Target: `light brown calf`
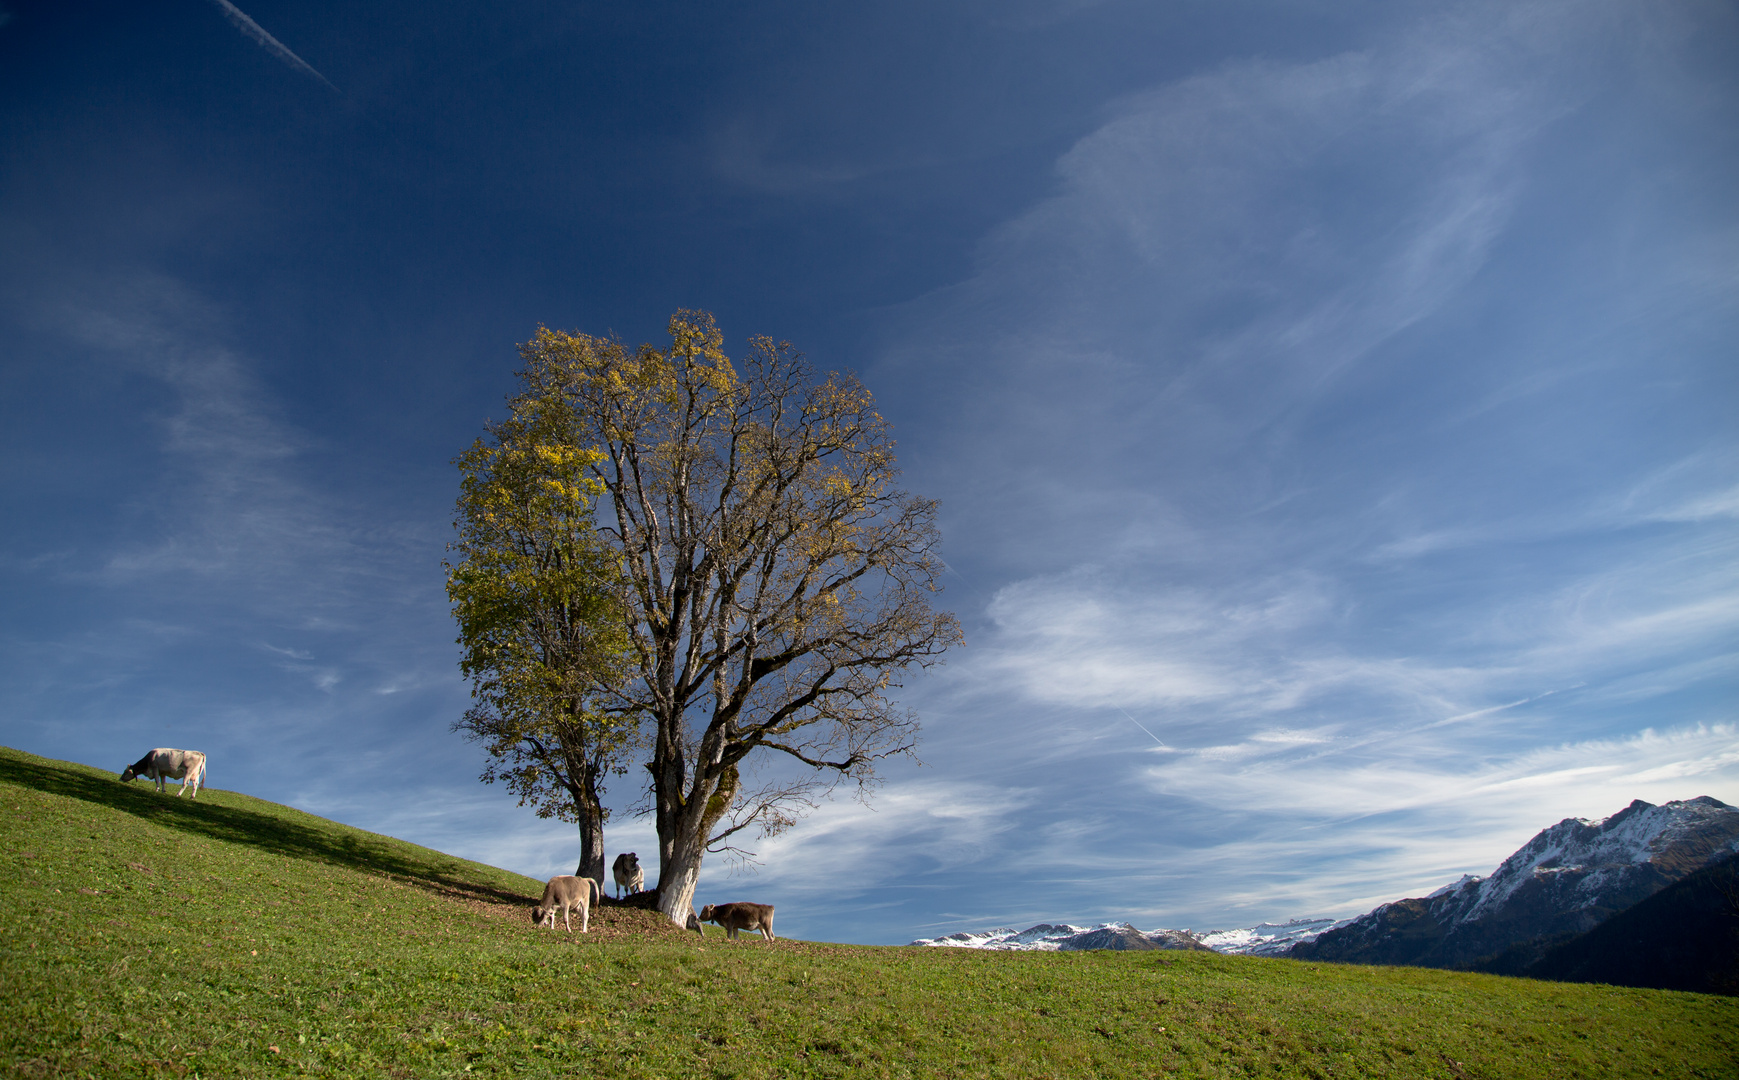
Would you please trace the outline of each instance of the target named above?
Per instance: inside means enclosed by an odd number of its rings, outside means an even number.
[[[539,904],[532,910],[533,923],[553,929],[557,907],[561,909],[564,926],[571,935],[570,911],[577,910],[582,918],[582,933],[587,933],[589,925],[589,908],[598,896],[598,884],[593,878],[562,875],[549,879]]]
[[[705,905],[698,915],[700,921],[712,922],[726,928],[728,938],[735,938],[739,930],[761,930],[766,941],[775,941],[772,929],[774,910],[773,905],[745,902],[735,902],[719,905]]]

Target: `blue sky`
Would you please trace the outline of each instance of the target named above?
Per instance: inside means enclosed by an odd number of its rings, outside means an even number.
[[[880,943],[1048,919],[1210,929],[1307,914],[1347,914],[1481,872],[1557,819],[1704,794],[1739,802],[1739,13],[1721,3],[895,3],[837,12],[806,4],[602,4],[36,3],[4,2],[0,42],[0,743],[119,770],[154,744],[206,749],[214,783],[536,875],[572,871],[578,838],[476,781],[481,751],[447,730],[466,705],[441,572],[461,451],[511,388],[515,345],[541,324],[654,342],[675,307],[712,309],[732,341],[767,332],[863,376],[895,427],[910,489],[942,500],[949,590],[968,644],[904,694],[926,721],[921,764],[895,764],[868,806],[841,798],[759,849],[758,870],[709,864],[697,899],[773,901],[792,936]],[[609,848],[654,849],[648,823],[623,815],[608,828]]]

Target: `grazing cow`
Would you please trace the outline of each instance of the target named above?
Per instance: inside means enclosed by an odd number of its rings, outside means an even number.
[[[556,909],[560,907],[567,932],[572,933],[570,911],[577,910],[582,916],[582,933],[589,932],[589,908],[598,895],[598,884],[593,878],[562,875],[549,880],[539,903],[532,911],[533,924],[549,926],[553,931]]]
[[[612,875],[615,883],[618,900],[625,895],[624,890],[637,893],[644,889],[644,872],[638,862],[637,854],[632,852],[618,854],[612,865]]]
[[[192,798],[196,799],[203,782],[206,766],[206,757],[204,752],[156,747],[122,773],[119,778],[124,783],[141,776],[154,781],[159,792],[166,792],[166,779],[178,779],[183,782],[177,796],[188,793],[190,785]]]
[[[774,911],[773,905],[745,902],[734,902],[725,904],[704,906],[697,917],[701,921],[708,921],[727,928],[727,938],[735,938],[739,930],[761,930],[765,940],[770,942],[775,940],[772,930]]]

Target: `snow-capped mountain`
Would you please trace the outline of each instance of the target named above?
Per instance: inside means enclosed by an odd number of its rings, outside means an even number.
[[[969,948],[1002,951],[1065,951],[1099,949],[1129,950],[1162,949],[1204,950],[1209,948],[1188,931],[1170,930],[1140,931],[1127,923],[1107,923],[1094,927],[1081,927],[1068,924],[1041,923],[1022,931],[1007,928],[971,933],[964,932],[932,939],[919,939],[911,942],[911,946]]]
[[[1302,959],[1519,971],[1552,944],[1584,932],[1695,871],[1739,850],[1739,810],[1707,796],[1655,806],[1640,800],[1603,820],[1567,819],[1539,833],[1486,878],[1466,877],[1425,897],[1395,901],[1292,947],[1287,954]]]
[[[1699,869],[1739,851],[1739,809],[1707,796],[1655,806],[1640,800],[1603,820],[1567,819],[1538,834],[1487,877],[1466,876],[1422,898],[1400,900],[1353,919],[1309,918],[1206,933],[1164,929],[1141,932],[1126,922],[1085,927],[1064,923],[1041,923],[1024,930],[1005,928],[912,941],[913,946],[1042,951],[1093,949],[1209,949],[1226,953],[1370,963],[1481,967],[1488,970],[1519,971],[1550,946],[1584,932]]]
[[[1347,924],[1349,919],[1305,918],[1278,924],[1262,923],[1254,927],[1210,932],[1200,935],[1202,943],[1217,952],[1263,956],[1283,956],[1297,944],[1315,939],[1323,933]]]
[[[1007,928],[914,940],[912,946],[972,948],[1005,951],[1050,951],[1096,949],[1207,949],[1219,952],[1267,956],[1282,955],[1298,942],[1311,940],[1322,932],[1345,924],[1348,920],[1318,918],[1292,920],[1282,924],[1263,923],[1253,927],[1198,934],[1189,930],[1159,929],[1143,932],[1126,923],[1105,923],[1092,928],[1063,923],[1041,923],[1022,931]]]

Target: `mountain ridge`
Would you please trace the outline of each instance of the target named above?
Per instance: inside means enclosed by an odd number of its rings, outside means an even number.
[[[1539,832],[1486,877],[1468,876],[1425,897],[1396,900],[1291,948],[1287,955],[1303,960],[1517,971],[1558,943],[1584,933],[1701,868],[1739,850],[1739,810],[1707,795],[1657,806],[1638,800],[1603,820],[1568,818]]]
[[[1304,918],[1229,930],[1158,929],[1142,932],[1127,922],[1080,926],[1064,922],[1042,922],[1020,931],[1008,927],[912,940],[911,946],[1040,951],[1106,948],[1203,948],[1225,953],[1356,963],[1461,968],[1520,974],[1552,948],[1573,940],[1703,868],[1739,852],[1739,810],[1707,795],[1655,805],[1639,800],[1603,819],[1567,818],[1539,832],[1486,876],[1465,875],[1423,897],[1399,899],[1350,919]]]
[[[1739,996],[1739,853],[1705,866],[1583,935],[1552,948],[1519,973],[1527,977],[1570,982],[1586,982]]]

